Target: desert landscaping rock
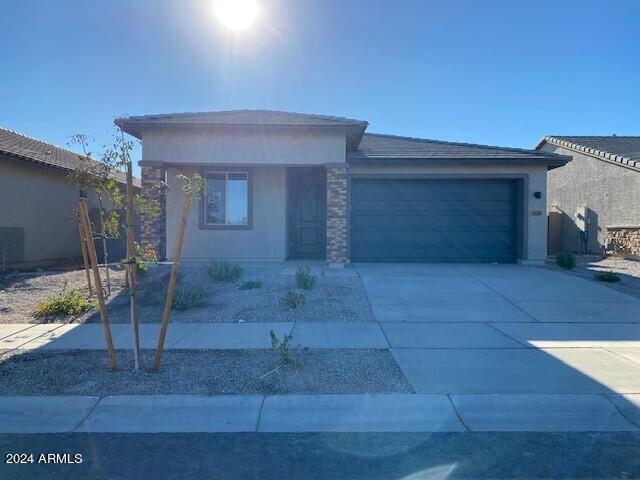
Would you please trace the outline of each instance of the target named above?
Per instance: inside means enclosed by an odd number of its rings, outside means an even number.
[[[36,318],[33,314],[34,308],[38,302],[62,292],[65,286],[69,288],[75,288],[88,293],[85,272],[81,269],[66,271],[46,271],[0,275],[0,324],[25,323],[48,323],[55,322],[82,323],[94,315],[96,311],[90,311],[78,316]],[[112,285],[112,294],[108,301],[113,301],[121,293],[125,277],[124,269],[115,267],[109,269]],[[100,271],[104,281],[104,269]]]
[[[594,277],[596,273],[611,272],[618,274],[621,278],[620,282],[615,283],[597,282],[600,284],[635,297],[640,298],[640,261],[628,259],[613,256],[602,259],[596,259],[578,256],[576,259],[576,267],[571,270],[565,270],[552,263],[547,264],[550,269],[562,271],[568,274],[590,279],[596,281]]]
[[[190,323],[257,322],[329,321],[334,322],[363,322],[374,321],[372,310],[362,283],[358,275],[328,275],[318,274],[316,286],[310,290],[297,290],[293,275],[282,274],[282,267],[278,264],[256,268],[245,268],[241,277],[237,282],[225,282],[215,281],[207,275],[206,266],[181,266],[178,285],[197,285],[206,291],[205,306],[184,311],[172,311],[171,321]],[[69,272],[44,273],[16,276],[0,277],[0,323],[86,323],[100,323],[100,318],[96,309],[79,316],[42,318],[35,318],[32,313],[36,302],[62,291],[66,280],[69,286],[86,291],[86,282],[83,269]],[[150,268],[140,280],[138,310],[140,323],[160,323],[165,292],[170,267],[166,265],[157,265]],[[113,323],[130,323],[129,297],[121,292],[125,274],[120,270],[113,270],[113,294],[108,300],[109,319]],[[305,296],[305,304],[296,309],[287,311],[280,303],[280,298],[290,290],[299,291]],[[238,285],[246,280],[260,281],[263,287],[249,290],[239,290]]]
[[[180,394],[215,395],[221,394],[358,393],[413,393],[412,388],[387,350],[299,350],[291,353],[296,364],[279,370],[263,379],[259,378],[277,366],[274,354],[269,350],[199,350],[189,351],[181,350],[165,351],[160,373],[150,372],[154,350],[142,350],[141,361],[145,369],[135,374],[131,351],[118,351],[119,372],[110,372],[106,351],[36,351],[28,352],[16,350],[1,352],[0,357],[0,395],[135,395]]]

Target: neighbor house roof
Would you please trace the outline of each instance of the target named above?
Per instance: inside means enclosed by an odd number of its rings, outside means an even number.
[[[631,167],[640,168],[640,136],[557,136],[546,136],[537,144],[536,149],[539,149],[547,143],[590,155]]]
[[[542,151],[453,142],[391,135],[365,133],[357,151],[349,154],[348,158],[355,161],[362,160],[370,161],[375,160],[468,160],[472,161],[485,160],[500,160],[538,162],[553,166],[561,166],[570,161],[570,157]]]
[[[188,113],[176,113],[125,117],[116,119],[115,123],[128,133],[140,139],[144,130],[155,126],[192,127],[280,127],[335,128],[346,130],[348,142],[352,149],[356,147],[368,123],[363,121],[341,117],[268,110],[235,110],[231,111],[198,112]]]
[[[71,171],[76,169],[80,163],[80,154],[33,138],[11,130],[5,129],[0,127],[0,153],[9,156],[14,157],[40,165]],[[123,173],[116,173],[116,178],[119,182],[126,183],[126,178]],[[139,186],[140,182],[138,178],[134,178],[134,185]]]

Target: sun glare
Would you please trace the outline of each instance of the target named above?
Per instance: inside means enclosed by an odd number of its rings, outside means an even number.
[[[214,11],[218,19],[223,25],[231,30],[238,31],[248,29],[255,21],[258,15],[258,5],[256,0],[214,0]]]

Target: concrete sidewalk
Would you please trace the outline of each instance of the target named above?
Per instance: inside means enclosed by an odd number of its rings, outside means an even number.
[[[385,395],[296,395],[280,396],[238,395],[206,396],[182,395],[83,397],[77,396],[0,397],[0,433],[93,432],[98,433],[251,432],[445,432],[478,431],[640,431],[640,395],[613,396],[599,395],[452,395],[389,394]]]
[[[312,348],[384,349],[503,349],[550,348],[640,348],[640,324],[592,323],[423,323],[401,322],[378,323],[300,322],[266,322],[262,323],[223,323],[213,324],[191,323],[172,323],[169,327],[165,348],[172,349],[243,349],[270,348],[269,332],[273,330],[280,338],[292,332],[294,345]],[[0,349],[105,349],[102,324],[53,324],[0,324]],[[131,327],[127,324],[112,324],[111,328],[116,348],[131,348]],[[159,324],[140,324],[141,348],[155,348],[159,332]]]
[[[301,347],[322,348],[387,349],[389,345],[378,323],[374,322],[369,323],[307,322],[303,323],[283,322],[266,322],[262,323],[223,323],[213,324],[191,323],[171,323],[169,327],[165,345],[165,349],[250,349],[271,348],[270,331],[272,330],[281,338],[286,334],[293,332],[293,344]],[[105,349],[105,344],[102,324],[15,324],[13,325],[0,325],[0,349],[48,350],[71,349]],[[115,348],[132,348],[130,324],[112,324],[111,329]],[[140,324],[140,339],[142,348],[155,348],[159,334],[159,324]]]

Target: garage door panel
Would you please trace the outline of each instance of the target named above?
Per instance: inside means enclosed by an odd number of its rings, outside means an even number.
[[[503,215],[486,215],[486,217],[477,217],[470,218],[460,213],[453,213],[448,215],[439,215],[435,218],[429,214],[412,216],[405,215],[401,216],[379,216],[371,215],[354,217],[352,228],[355,232],[362,232],[387,230],[391,227],[396,228],[404,228],[415,231],[447,231],[451,229],[455,231],[513,231],[513,222],[510,218]]]
[[[351,257],[355,261],[464,262],[513,262],[515,254],[515,190],[513,182],[498,180],[468,181],[432,180],[367,180],[353,179],[351,186]]]
[[[408,250],[402,258],[402,260],[391,260],[391,261],[414,262],[438,263],[442,262],[449,263],[507,263],[512,262],[512,256],[502,250],[486,250],[479,253],[477,249],[471,250],[466,250],[458,248],[452,248],[448,249],[434,249],[427,251]],[[390,262],[387,249],[372,249],[363,249],[361,256],[367,259],[358,261],[377,262]]]
[[[484,249],[498,249],[509,248],[512,242],[510,233],[506,232],[502,234],[498,234],[493,232],[486,234],[481,233],[474,237],[465,239],[458,236],[452,236],[450,237],[433,232],[420,232],[420,235],[414,235],[415,232],[396,232],[392,234],[384,232],[366,236],[362,238],[357,238],[358,246],[363,246],[381,248],[385,248],[391,241],[395,244],[402,244],[403,248],[428,248],[432,247],[445,248],[451,248],[452,245],[459,246],[464,246],[469,249],[477,248]]]
[[[443,181],[439,185],[434,184],[420,183],[408,184],[406,180],[370,180],[364,185],[351,187],[355,197],[362,201],[393,200],[391,201],[414,200],[424,201],[453,200],[469,201],[490,199],[510,201],[512,197],[509,191],[504,189],[504,185],[498,184],[485,184],[470,185],[467,181],[459,182]]]
[[[512,206],[510,201],[498,200],[493,199],[489,200],[466,201],[456,200],[449,201],[440,199],[439,200],[413,201],[395,201],[389,200],[381,201],[356,201],[352,203],[353,208],[357,209],[361,214],[395,214],[408,213],[413,214],[421,212],[428,214],[436,214],[440,212],[452,212],[459,211],[466,214],[501,211],[506,213],[511,212]]]

